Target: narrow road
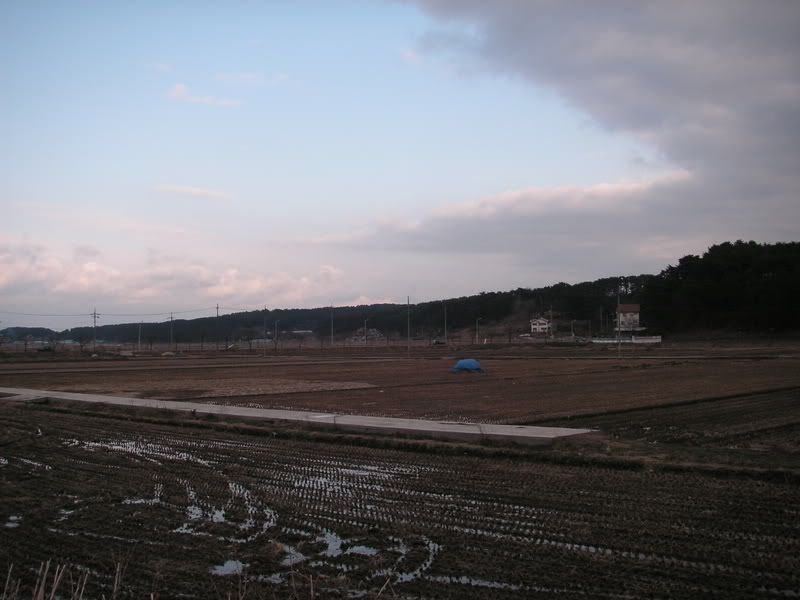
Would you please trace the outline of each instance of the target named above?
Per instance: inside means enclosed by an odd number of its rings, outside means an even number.
[[[535,446],[549,446],[557,439],[591,434],[593,430],[556,427],[463,423],[352,415],[341,415],[317,412],[253,408],[234,406],[135,398],[6,387],[0,387],[0,402],[29,401],[40,399],[51,399],[157,409],[272,421],[278,420],[300,423],[318,428],[354,433],[388,434],[456,441],[478,442],[484,440],[502,441]]]

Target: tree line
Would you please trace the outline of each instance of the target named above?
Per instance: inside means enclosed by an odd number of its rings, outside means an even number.
[[[693,255],[683,256],[675,266],[669,266],[657,276],[649,280],[642,293],[642,318],[652,326],[666,332],[680,332],[702,330],[734,330],[758,332],[775,332],[799,329],[800,315],[796,309],[800,295],[800,242],[766,244],[738,241],[711,246],[702,256]]]
[[[444,335],[445,309],[449,332],[473,327],[478,318],[485,327],[514,319],[524,328],[525,319],[542,316],[564,321],[577,320],[594,333],[612,330],[617,301],[641,303],[642,322],[651,333],[687,332],[699,330],[784,331],[800,327],[800,314],[794,308],[800,295],[800,242],[768,244],[738,241],[711,246],[702,256],[692,255],[685,256],[656,275],[610,277],[574,284],[561,283],[539,288],[523,288],[414,304],[377,304],[333,308],[333,334],[336,339],[352,335],[367,321],[367,326],[395,339],[405,337],[409,312],[412,337],[436,338]],[[310,331],[317,339],[326,340],[331,336],[331,307],[307,309],[279,309],[244,312],[192,319],[177,319],[172,322],[146,323],[142,326],[142,344],[167,342],[219,344],[265,337],[272,339],[276,326],[282,337],[294,331]],[[96,338],[113,343],[135,343],[139,335],[139,322],[97,326]],[[36,328],[39,339],[86,341],[93,339],[92,326],[53,332]],[[28,327],[5,331],[6,336],[21,339]]]

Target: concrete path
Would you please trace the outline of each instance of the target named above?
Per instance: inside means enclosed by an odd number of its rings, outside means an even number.
[[[332,429],[345,432],[389,434],[447,440],[470,441],[493,440],[540,446],[550,445],[557,439],[590,434],[592,430],[567,428],[447,422],[412,419],[333,414],[316,412],[252,408],[236,406],[135,398],[16,388],[0,388],[0,394],[6,394],[0,401],[29,401],[47,398],[61,400],[100,403],[133,407],[150,408],[253,419],[278,420],[303,423],[317,428]]]

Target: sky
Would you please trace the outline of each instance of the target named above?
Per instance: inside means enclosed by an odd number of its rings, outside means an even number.
[[[512,0],[375,0],[183,2],[28,1],[0,5],[0,266],[0,326],[37,325],[59,329],[88,323],[95,307],[103,323],[163,319],[166,312],[196,317],[239,308],[282,308],[428,300],[627,274],[654,273],[717,242],[740,239],[770,242],[800,240],[800,4],[792,0],[675,2]]]

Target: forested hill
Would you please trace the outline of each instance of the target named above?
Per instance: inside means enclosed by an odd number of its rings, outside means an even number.
[[[685,332],[698,330],[779,331],[800,329],[800,312],[796,308],[800,294],[800,242],[762,244],[741,241],[712,246],[703,256],[687,255],[657,275],[611,277],[572,285],[563,283],[537,289],[521,288],[511,291],[482,293],[477,295],[411,305],[410,310],[412,336],[432,338],[443,335],[445,302],[449,332],[473,327],[479,317],[484,326],[502,324],[510,332],[522,331],[528,318],[553,314],[557,320],[579,322],[582,330],[598,331],[611,325],[619,291],[622,302],[641,303],[643,323],[651,333]],[[177,342],[221,342],[264,337],[265,327],[270,336],[277,322],[280,332],[310,331],[319,338],[329,339],[331,331],[331,308],[285,309],[236,313],[223,316],[173,321],[173,339]],[[380,304],[365,306],[335,307],[333,318],[334,335],[338,338],[353,335],[368,318],[368,326],[394,338],[406,336],[407,308],[405,304]],[[97,338],[110,342],[132,342],[137,340],[139,323],[97,326]],[[142,343],[169,341],[169,322],[143,324]],[[58,332],[57,339],[88,340],[92,338],[91,326]]]
[[[641,297],[643,319],[653,327],[666,331],[679,331],[732,329],[746,331],[783,331],[800,329],[800,312],[798,308],[800,297],[800,242],[768,244],[739,241],[712,246],[703,256],[688,255],[682,258],[676,266],[669,266],[657,276],[648,280]]]
[[[622,299],[632,301],[640,294],[643,284],[653,275],[640,275],[620,278],[614,277],[572,285],[564,283],[537,289],[520,288],[514,291],[481,293],[477,295],[410,305],[410,310],[405,304],[380,304],[357,306],[335,307],[333,317],[334,335],[338,338],[353,335],[368,320],[368,328],[373,328],[392,338],[405,337],[409,311],[412,336],[431,338],[442,336],[444,331],[444,313],[446,304],[448,332],[473,326],[479,317],[485,327],[503,322],[514,316],[521,331],[528,330],[527,319],[537,315],[549,315],[551,310],[557,318],[594,320],[596,328],[603,317],[609,324],[616,307],[618,284],[622,284]],[[276,323],[283,336],[293,331],[311,331],[318,338],[329,339],[331,331],[331,307],[309,309],[285,309],[245,312],[173,322],[173,340],[182,343],[203,341],[208,344],[257,338],[271,337]],[[137,340],[139,323],[97,326],[96,337],[108,342],[132,342]],[[142,343],[169,341],[169,321],[156,323],[145,323],[142,328]],[[92,340],[92,327],[80,327],[59,332],[58,339]]]

